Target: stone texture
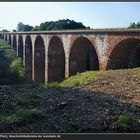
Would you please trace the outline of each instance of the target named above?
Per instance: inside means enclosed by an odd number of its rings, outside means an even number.
[[[73,74],[78,72],[82,72],[88,70],[95,70],[93,69],[105,70],[109,68],[114,68],[114,67],[118,68],[122,67],[128,58],[128,57],[135,47],[140,44],[140,30],[136,29],[98,29],[96,30],[69,30],[59,31],[31,32],[27,32],[1,33],[1,36],[10,43],[12,48],[17,51],[17,56],[19,51],[24,54],[20,55],[23,57],[23,63],[30,74],[30,78],[34,81],[46,81],[44,82],[53,81],[59,81],[65,77],[66,78]],[[73,63],[78,66],[73,66],[72,69],[76,69],[71,74],[71,65],[75,65]],[[39,37],[42,42],[35,43]],[[30,38],[31,41],[26,41],[27,38]],[[24,39],[18,40],[19,36]],[[19,50],[23,48],[23,51]],[[128,51],[129,49],[129,53],[125,53]],[[22,45],[23,47],[18,48]],[[132,58],[130,58],[132,62]]]

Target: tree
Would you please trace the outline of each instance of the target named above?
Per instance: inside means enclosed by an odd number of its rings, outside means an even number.
[[[35,26],[32,30],[33,31],[39,31],[40,29],[40,27],[39,26]]]
[[[1,30],[1,32],[10,32],[6,29],[2,29],[4,30]]]
[[[135,22],[131,23],[130,24],[128,28],[140,28],[140,22],[134,23]]]
[[[26,25],[21,22],[19,22],[17,26],[17,31],[21,32],[22,31],[31,31],[33,28],[34,27],[27,24],[28,25]]]
[[[21,22],[19,22],[17,26],[17,31],[24,31],[24,24]]]
[[[16,30],[14,29],[11,31],[16,32]]]
[[[90,29],[90,27],[87,27],[83,25],[84,24],[80,22],[76,22],[73,20],[67,19],[63,19],[61,20],[55,21],[51,21],[42,23],[38,26],[35,26],[33,29],[33,31],[37,31],[52,30],[57,30],[72,29]]]

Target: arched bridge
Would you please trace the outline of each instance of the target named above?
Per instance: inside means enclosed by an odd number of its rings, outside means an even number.
[[[17,55],[22,58],[23,62],[28,74],[28,78],[35,82],[39,82],[42,81],[46,82],[59,81],[70,76],[75,74],[78,72],[83,72],[89,70],[97,70],[114,69],[134,67],[140,66],[140,30],[136,29],[97,29],[95,30],[72,30],[54,31],[32,32],[11,32],[1,33],[1,38],[9,42],[11,48],[15,50]]]

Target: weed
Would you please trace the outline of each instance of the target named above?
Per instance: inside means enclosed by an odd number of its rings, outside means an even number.
[[[28,103],[29,101],[26,99],[22,97],[18,97],[14,99],[14,104],[17,105],[23,105]]]
[[[133,125],[134,121],[135,123],[135,119],[133,119],[130,115],[126,114],[125,115],[121,115],[119,116],[117,121],[116,122],[114,126],[114,128],[120,131],[129,131]]]
[[[46,118],[46,114],[45,114],[40,110],[36,108],[32,109],[20,109],[18,110],[14,113],[10,115],[6,114],[4,115],[0,115],[0,124],[11,124],[13,123],[22,124],[20,123],[24,124],[29,123],[33,123],[37,121],[41,121],[42,119]]]

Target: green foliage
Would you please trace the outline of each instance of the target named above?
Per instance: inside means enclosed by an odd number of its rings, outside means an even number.
[[[25,67],[24,69],[21,59],[22,58],[18,58],[16,59],[11,63],[10,68],[10,69],[12,73],[12,79],[19,81],[20,80],[24,80],[26,73]]]
[[[6,29],[2,29],[4,30],[0,30],[3,32],[10,32]]]
[[[22,97],[18,97],[13,100],[14,104],[16,105],[25,106],[23,105],[27,106],[25,105],[34,106],[35,107],[39,105],[39,104],[42,99],[42,97],[36,94],[30,94],[29,92],[28,96],[30,97],[26,98]],[[28,88],[26,91],[28,92]]]
[[[16,58],[16,54],[14,50],[4,50],[4,56],[9,62],[14,60]]]
[[[26,99],[22,97],[18,97],[13,100],[15,105],[23,105],[28,103],[29,101]]]
[[[45,22],[40,24],[40,26],[35,26],[33,29],[33,31],[37,31],[52,30],[56,30],[71,29],[84,29],[88,28],[89,30],[89,27],[85,27],[81,22],[75,22],[74,20],[66,19],[62,19],[64,20],[53,21]]]
[[[52,83],[48,83],[48,85],[47,85],[49,88],[56,87],[69,88],[77,86],[85,85],[95,81],[99,78],[105,75],[107,72],[103,71],[89,71],[87,72],[79,73],[76,75],[72,76],[60,83],[56,82]]]
[[[136,23],[132,22],[134,23],[130,23],[130,26],[127,28],[140,28],[140,22]]]
[[[18,82],[25,79],[25,75],[26,73],[25,69],[22,64],[22,60],[21,59],[16,57],[16,54],[14,50],[8,49],[6,49],[10,46],[2,40],[0,40],[0,78],[1,76],[0,80],[0,84],[7,84],[11,83]]]
[[[39,90],[37,91],[41,90],[46,89],[46,85],[43,84],[45,83],[34,83],[30,85],[27,89],[35,90]]]
[[[39,120],[46,118],[46,114],[45,114],[40,110],[36,108],[32,108],[34,109],[20,109],[18,110],[14,113],[10,115],[8,114],[0,115],[0,124],[5,124],[20,123],[33,123],[37,121],[41,121]]]
[[[18,23],[17,27],[17,31],[21,32],[22,31],[38,31],[53,30],[57,30],[72,29],[90,29],[90,27],[87,27],[82,24],[84,23],[73,21],[75,20],[65,19],[61,19],[63,20],[54,21],[50,21],[42,23],[38,26],[33,27],[33,26],[28,25],[28,24],[26,25],[21,22]]]
[[[0,39],[0,49],[6,48],[10,48],[10,45],[7,43],[9,42],[7,42],[2,39]]]
[[[31,30],[36,31],[40,31],[40,27],[38,26],[36,26]]]
[[[33,28],[34,27],[27,24],[28,25],[26,25],[21,22],[19,22],[17,26],[17,31],[21,31],[19,32],[24,31],[31,31]]]
[[[87,71],[89,72],[80,73],[74,76],[72,76],[63,82],[61,84],[62,87],[72,87],[76,86],[85,85],[97,80],[99,78],[103,75],[104,75],[105,72],[99,71],[101,72],[97,71]]]
[[[120,129],[120,127],[123,128],[129,128],[132,124],[132,120],[130,116],[126,115],[120,115],[118,119],[116,124],[118,128],[119,127]]]
[[[122,114],[124,115],[120,115],[115,123],[114,128],[115,129],[120,132],[129,132],[134,131],[134,127],[139,127],[139,118],[135,118],[131,115],[127,114]],[[133,127],[133,131],[132,129]]]
[[[14,51],[13,50],[9,50],[4,49],[0,50],[0,78],[1,76],[0,80],[0,84],[5,83],[7,83],[11,81],[13,79],[9,79],[9,78],[11,74],[10,67],[9,67],[12,62],[13,61],[14,61],[16,55]]]

